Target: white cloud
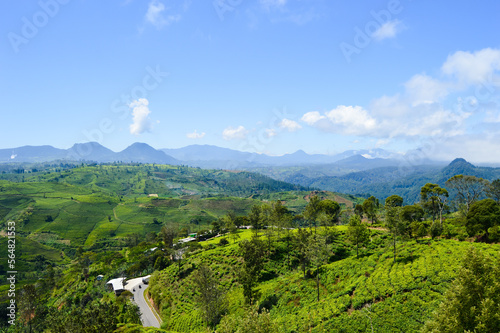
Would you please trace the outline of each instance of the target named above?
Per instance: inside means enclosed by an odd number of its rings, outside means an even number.
[[[380,41],[390,38],[394,38],[398,33],[402,31],[404,26],[403,26],[402,22],[396,19],[387,22],[383,24],[380,28],[373,32],[372,36],[375,40]]]
[[[152,126],[151,121],[149,117],[150,111],[148,106],[149,102],[146,98],[141,98],[136,100],[129,104],[129,107],[132,108],[132,118],[133,122],[129,128],[131,134],[135,135],[139,135],[145,132],[150,131]]]
[[[449,94],[449,85],[439,80],[424,74],[418,74],[413,76],[410,80],[405,83],[406,93],[407,93],[412,105],[415,106],[421,104],[426,104],[430,103],[439,102]]]
[[[279,127],[285,129],[286,129],[290,132],[294,132],[302,128],[302,126],[295,121],[284,118],[279,124]]]
[[[377,125],[376,121],[366,110],[359,106],[347,106],[341,105],[336,108],[327,112],[323,115],[316,111],[305,113],[301,119],[301,120],[312,126],[316,127],[324,131],[331,132],[337,132],[349,135],[368,135],[374,131]]]
[[[182,16],[178,15],[165,15],[164,13],[166,9],[167,9],[163,3],[158,0],[154,0],[149,3],[147,12],[145,16],[145,20],[154,26],[158,29],[160,29],[165,26],[169,25],[180,20]]]
[[[277,133],[275,129],[265,129],[265,134],[267,138],[269,138],[273,137],[277,135]]]
[[[366,110],[359,106],[347,106],[341,105],[336,108],[326,113],[326,117],[334,124],[339,124],[344,126],[347,134],[362,134],[370,131],[376,128],[376,120],[370,116]]]
[[[190,139],[199,139],[203,138],[206,134],[205,132],[199,133],[198,134],[197,130],[194,130],[194,132],[185,134],[187,135],[185,136]]]
[[[450,161],[458,157],[464,158],[470,162],[475,163],[481,162],[486,163],[499,163],[498,156],[500,156],[500,145],[497,144],[500,142],[500,135],[482,135],[462,135],[449,139],[437,142],[433,142],[432,151],[428,154],[431,158]]]
[[[456,52],[448,57],[441,69],[443,73],[454,76],[463,84],[467,85],[485,83],[483,82],[491,81],[491,77],[495,71],[500,70],[500,50],[496,49],[486,48],[473,53],[461,51]]]
[[[312,112],[308,112],[302,116],[301,120],[311,126],[315,124],[321,120],[326,118],[326,117],[321,115],[318,111],[310,111]]]
[[[469,158],[476,161],[494,161],[492,154],[499,156],[500,131],[498,127],[500,120],[500,102],[498,95],[500,88],[500,49],[486,49],[473,52],[457,52],[451,55],[445,60],[437,77],[422,73],[412,76],[403,84],[404,90],[391,96],[385,95],[373,100],[368,107],[340,105],[328,112],[311,111],[304,114],[301,119],[302,122],[323,131],[337,134],[370,138],[379,147],[403,139],[406,143],[430,140],[432,145],[439,146],[439,152],[431,152],[433,158],[449,157],[454,158],[461,155],[461,146],[463,145],[464,158]],[[479,133],[485,137],[489,135],[493,139],[481,139]],[[474,144],[468,141],[469,136]],[[446,145],[440,144],[446,141]]]
[[[245,139],[249,132],[242,126],[240,126],[236,128],[230,126],[225,129],[224,129],[222,134],[224,139],[227,140],[241,140]]]

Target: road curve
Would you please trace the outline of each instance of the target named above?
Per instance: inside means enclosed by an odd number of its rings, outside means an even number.
[[[129,290],[134,296],[134,301],[138,306],[140,310],[141,314],[141,320],[144,327],[153,327],[160,328],[160,324],[158,320],[154,314],[152,309],[148,305],[146,301],[144,296],[144,292],[147,287],[142,281],[143,277],[132,279],[126,282],[125,289]]]

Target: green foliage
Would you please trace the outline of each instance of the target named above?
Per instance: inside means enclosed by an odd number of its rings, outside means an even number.
[[[269,313],[265,308],[263,312],[258,312],[258,307],[252,306],[241,314],[236,316],[226,316],[217,328],[216,333],[273,333],[278,332],[278,327],[271,317]]]
[[[379,207],[379,200],[373,196],[371,196],[365,200],[362,205],[363,209],[363,211],[370,220],[371,220],[372,224],[376,221],[377,214],[377,210]]]
[[[489,228],[495,226],[500,225],[500,205],[491,199],[485,199],[472,204],[469,212],[467,215],[467,220],[466,225],[467,233],[471,236],[482,235],[487,233]]]
[[[254,236],[250,241],[246,240],[241,241],[239,244],[243,260],[243,266],[239,274],[239,280],[243,287],[243,294],[245,298],[245,302],[248,304],[252,304],[257,295],[255,287],[260,276],[263,268],[264,250],[263,252],[264,247],[263,242],[258,238]]]
[[[442,224],[442,213],[446,204],[446,200],[449,195],[447,190],[437,185],[438,184],[427,183],[422,187],[420,192],[421,198],[421,202],[424,208],[428,210],[432,214],[433,221],[439,216],[441,226]]]
[[[356,246],[356,254],[359,258],[359,246],[367,243],[370,239],[370,231],[367,226],[362,223],[358,215],[354,215],[350,217],[347,233],[347,238],[350,242]]]
[[[341,207],[338,203],[334,201],[329,199],[325,199],[320,202],[319,207],[320,211],[324,214],[324,217],[321,224],[323,226],[331,226],[338,221],[339,216],[341,211]]]
[[[500,262],[497,257],[494,262],[490,256],[484,254],[479,250],[471,247],[466,253],[456,279],[445,295],[444,299],[431,321],[426,324],[423,332],[449,333],[460,332],[500,332]]]
[[[446,181],[446,186],[447,186],[456,191],[456,199],[459,205],[464,205],[465,209],[465,215],[469,212],[470,206],[475,202],[482,196],[489,185],[489,182],[479,177],[459,174],[452,177]]]
[[[487,194],[489,198],[491,198],[497,202],[499,205],[500,203],[500,179],[495,179],[497,180],[492,181],[486,189],[486,194]]]
[[[210,327],[215,327],[218,323],[227,310],[227,305],[225,292],[221,288],[212,270],[207,265],[202,265],[194,275],[194,283],[198,294],[197,299],[198,306],[202,309],[204,319]]]
[[[321,212],[321,199],[316,195],[310,198],[309,202],[305,208],[303,215],[307,220],[309,220],[312,225],[316,226],[316,224],[318,217]]]
[[[403,199],[401,196],[397,195],[392,195],[388,197],[387,197],[385,201],[385,206],[388,207],[401,207],[403,204]]]

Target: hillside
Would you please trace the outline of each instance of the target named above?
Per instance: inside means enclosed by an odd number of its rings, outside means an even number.
[[[373,195],[381,200],[393,194],[397,194],[404,198],[405,202],[410,204],[418,201],[420,197],[420,188],[429,182],[438,184],[443,186],[446,181],[454,175],[461,174],[480,177],[491,181],[500,178],[500,168],[482,167],[475,166],[463,159],[456,159],[448,165],[444,167],[439,167],[435,165],[428,165],[416,166],[409,168],[402,168],[394,166],[390,166],[382,167],[335,176],[325,175],[320,175],[316,176],[306,171],[299,171],[295,173],[289,173],[284,177],[280,178],[287,182],[308,186],[330,191],[348,193],[357,196],[365,196]],[[279,178],[278,174],[272,174],[273,177]]]
[[[360,258],[355,258],[355,251],[345,239],[345,229],[338,228],[339,235],[333,244],[329,263],[322,267],[319,279],[320,283],[319,302],[317,296],[315,274],[311,267],[311,275],[304,276],[298,266],[297,251],[292,253],[293,268],[286,267],[287,255],[285,238],[275,240],[265,259],[262,275],[257,285],[259,306],[268,310],[274,329],[281,332],[365,332],[372,330],[376,332],[417,332],[428,319],[441,301],[443,294],[455,277],[463,255],[471,244],[450,240],[428,241],[418,242],[412,241],[399,244],[398,261],[393,262],[391,248],[386,246],[387,233],[374,232],[369,246]],[[228,312],[220,324],[240,325],[244,320],[238,319],[246,317],[242,288],[237,278],[242,265],[240,249],[238,243],[222,246],[205,245],[205,251],[199,251],[184,260],[181,267],[174,265],[153,275],[150,285],[150,292],[162,315],[165,329],[181,332],[204,332],[205,324],[193,293],[196,288],[194,278],[198,269],[203,265],[210,267],[220,280],[221,287],[228,292]],[[482,249],[492,254],[500,250],[500,246],[477,245]],[[248,239],[242,234],[241,239]],[[347,252],[339,251],[347,248]]]
[[[15,221],[16,231],[18,281],[20,288],[31,288],[38,301],[37,312],[17,321],[34,323],[35,331],[52,332],[47,323],[60,330],[69,324],[78,328],[70,332],[96,332],[83,329],[98,324],[102,332],[147,332],[139,326],[140,319],[128,293],[118,296],[106,288],[106,281],[121,276],[132,278],[152,274],[148,288],[149,298],[159,311],[165,332],[206,332],[209,324],[217,333],[242,332],[272,332],[354,332],[358,331],[411,332],[420,330],[431,317],[457,274],[463,254],[471,245],[491,255],[500,250],[499,244],[470,244],[475,238],[467,233],[464,220],[456,214],[447,214],[440,237],[433,234],[432,221],[420,221],[410,224],[402,236],[394,239],[383,225],[361,225],[369,234],[358,249],[345,222],[357,219],[349,214],[350,208],[364,200],[355,196],[303,188],[253,173],[202,169],[180,166],[137,164],[57,164],[9,164],[0,176],[0,221],[2,228],[0,244],[7,247],[7,221]],[[202,291],[199,283],[210,283],[214,291],[226,295],[215,320],[210,322],[198,297]],[[448,177],[448,173],[464,170],[483,171],[458,159],[434,177]],[[8,285],[4,282],[0,287],[0,302],[6,304]],[[0,274],[5,282],[7,254],[1,255]],[[191,233],[197,233],[197,240],[186,243],[178,241]],[[367,170],[365,175],[376,179],[378,172]],[[237,225],[253,225],[253,229],[237,229]],[[200,282],[200,273],[207,279]],[[393,239],[397,241],[395,255]]]
[[[22,232],[33,235],[50,232],[58,243],[68,243],[74,246],[93,246],[99,243],[101,247],[110,245],[132,233],[146,234],[153,231],[158,232],[164,223],[175,223],[178,227],[195,228],[208,227],[210,223],[231,210],[239,215],[246,214],[255,200],[251,198],[265,196],[275,192],[296,191],[305,190],[306,188],[274,180],[268,177],[246,172],[229,172],[214,170],[206,170],[177,166],[127,165],[95,165],[68,169],[58,168],[37,172],[5,174],[0,175],[0,224],[10,219],[22,220]],[[299,207],[303,207],[307,203],[303,200]]]

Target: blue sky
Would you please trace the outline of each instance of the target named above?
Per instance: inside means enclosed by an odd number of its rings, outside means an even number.
[[[66,149],[78,142],[97,141],[116,152],[137,141],[147,143],[156,148],[175,148],[193,144],[211,144],[236,149],[278,155],[302,149],[309,153],[333,154],[350,149],[382,148],[401,153],[420,149],[415,158],[432,158],[446,161],[460,156],[474,162],[500,162],[500,19],[500,1],[384,1],[268,0],[146,1],[43,0],[39,1],[3,1],[0,5],[0,87],[2,94],[0,148],[47,144]]]

